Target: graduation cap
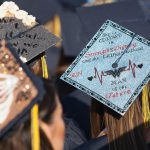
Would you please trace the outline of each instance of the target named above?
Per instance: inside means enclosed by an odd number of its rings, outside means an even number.
[[[46,50],[50,47],[54,45],[59,39],[43,27],[45,26],[40,25],[36,22],[36,18],[31,15],[28,15],[27,11],[21,10],[20,10],[18,6],[13,2],[4,2],[0,7],[0,13],[1,11],[0,18],[0,39],[7,39],[13,46],[24,63],[29,61]]]
[[[136,32],[138,31],[139,34],[145,37],[149,37],[150,25],[145,21],[145,17],[142,10],[140,6],[135,0],[134,2],[126,1],[124,2],[119,2],[97,6],[89,7],[81,7],[79,8],[75,11],[63,11],[60,15],[61,19],[62,33],[63,42],[64,50],[66,56],[77,56],[77,55],[80,51],[88,42],[99,28],[104,21],[108,18],[119,23],[120,24]]]
[[[1,63],[0,72],[0,138],[4,136],[7,132],[9,130],[16,124],[22,120],[27,113],[31,109],[34,104],[38,103],[42,100],[44,92],[41,80],[34,76],[30,72],[27,68],[20,60],[18,56],[15,52],[12,46],[4,41],[3,40],[0,44],[1,45],[0,50],[0,59]]]
[[[122,115],[126,114],[125,113],[134,101],[144,87],[144,85],[148,83],[150,76],[150,41],[127,29],[112,21],[107,20],[101,27],[98,31],[77,57],[66,71],[61,77],[61,79],[77,88],[91,96],[110,108]]]
[[[46,50],[50,47],[56,44],[59,40],[59,38],[58,38],[51,33],[47,30],[41,25],[40,25],[33,28],[31,28],[33,29],[25,32],[26,33],[21,34],[15,38],[10,40],[10,42],[16,50],[18,54],[23,62],[27,62],[29,61]]]

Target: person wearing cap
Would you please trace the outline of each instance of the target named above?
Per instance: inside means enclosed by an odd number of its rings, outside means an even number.
[[[16,54],[11,44],[8,44],[3,40],[0,45],[1,56],[0,60],[3,65],[0,70],[1,81],[0,82],[1,87],[0,110],[1,114],[0,119],[0,149],[21,149],[25,150],[30,149],[35,150],[39,149],[44,150],[49,149],[51,150],[56,149],[63,150],[65,130],[64,127],[64,122],[62,116],[62,107],[60,103],[54,87],[54,84],[45,79],[43,82],[29,71],[26,65],[21,62]],[[39,105],[40,112],[39,115],[39,119],[35,120],[37,116],[29,116],[29,113],[33,106],[37,105],[35,104]],[[34,130],[37,126],[35,125],[39,125],[39,130],[34,136]],[[48,126],[46,122],[50,122]]]
[[[149,58],[150,54],[148,49],[150,49],[149,45],[149,41],[140,36],[135,33],[114,22],[110,20],[106,20],[100,29],[98,29],[100,25],[98,25],[100,19],[96,20],[95,17],[88,20],[89,24],[84,21],[85,20],[84,15],[81,17],[85,27],[87,27],[87,31],[91,33],[95,33],[95,28],[91,28],[94,19],[97,26],[98,31],[84,48],[73,62],[61,77],[61,79],[93,97],[97,100],[103,104],[96,104],[98,109],[94,108],[92,103],[91,125],[92,127],[92,134],[95,139],[99,136],[104,135],[108,141],[109,149],[119,149],[133,149],[137,150],[144,149],[148,149],[148,143],[147,139],[148,135],[143,133],[148,130],[146,130],[145,126],[149,127],[150,114],[149,107],[149,69]],[[142,12],[137,16],[133,14],[129,16],[124,16],[125,18],[131,17],[136,18],[140,20],[144,19]],[[122,16],[124,12],[117,13],[119,18],[122,13]],[[95,7],[96,11],[100,11],[99,7]],[[116,5],[120,5],[127,4],[122,2]],[[126,21],[120,21],[122,26]],[[127,23],[130,27],[132,21]],[[89,13],[85,13],[88,19]],[[108,17],[114,14],[108,14],[107,18]],[[101,7],[111,7],[107,5]],[[143,30],[139,30],[142,35]],[[101,133],[104,130],[107,134],[107,138],[105,132]],[[111,4],[111,6],[115,6],[116,4]],[[137,44],[134,48],[133,44]],[[138,5],[135,7],[140,8]],[[96,141],[100,140],[99,137]],[[133,11],[131,9],[127,11]],[[87,8],[90,10],[92,8]],[[102,18],[100,15],[98,17]],[[142,42],[145,40],[147,42]],[[140,94],[142,90],[142,95]],[[102,105],[100,108],[98,106]],[[91,26],[87,25],[91,24]],[[125,47],[123,48],[123,44]],[[92,118],[96,118],[95,120]]]
[[[57,96],[55,92],[54,84],[49,81],[50,80],[43,79],[44,85],[44,87],[46,91],[44,98],[39,106],[39,112],[40,140],[40,150],[63,150],[65,130],[64,129],[64,124],[62,112],[62,107]],[[19,149],[27,150],[32,148],[31,126],[30,117],[29,119],[14,126],[13,130],[12,131],[7,133],[5,137],[1,138],[0,143],[0,150],[4,149],[8,150],[11,148],[12,150]]]

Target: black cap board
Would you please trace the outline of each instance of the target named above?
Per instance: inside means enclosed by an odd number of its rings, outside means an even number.
[[[75,11],[64,11],[60,14],[62,30],[62,34],[64,50],[66,56],[77,56],[77,55],[83,48],[93,36],[106,19],[110,19],[116,21],[120,24],[141,35],[145,37],[148,37],[150,28],[149,24],[145,21],[145,17],[143,12],[141,8],[138,3],[138,2],[134,1],[128,2],[130,1],[127,1],[123,2],[118,2],[110,4],[103,5],[91,7],[81,7],[79,8]]]

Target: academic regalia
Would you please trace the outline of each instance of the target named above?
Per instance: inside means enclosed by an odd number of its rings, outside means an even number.
[[[126,1],[122,2],[116,2],[111,4],[107,4],[98,6],[90,7],[80,7],[73,11],[69,10],[64,10],[61,12],[60,10],[60,16],[62,32],[63,43],[62,41],[65,56],[71,57],[75,57],[84,47],[93,36],[95,33],[105,20],[110,19],[111,19],[118,22],[122,25],[126,27],[135,32],[137,32],[145,37],[149,37],[149,33],[150,27],[149,23],[145,21],[145,16],[138,2],[132,1]],[[144,26],[145,28],[142,27]]]
[[[76,122],[71,119],[65,117],[64,119],[65,123],[65,132],[66,130],[65,137],[64,150],[72,150],[77,147],[81,145],[87,141],[85,136],[83,132],[79,127]]]

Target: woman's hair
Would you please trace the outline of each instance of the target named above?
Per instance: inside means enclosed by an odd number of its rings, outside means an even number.
[[[142,150],[147,150],[147,146],[144,137],[144,129],[142,113],[141,106],[141,101],[139,100],[140,98],[138,97],[125,114],[124,116],[118,116],[115,112],[104,106],[95,100],[92,101],[91,114],[91,129],[92,135],[93,137],[97,137],[100,132],[105,128],[107,129],[107,135],[109,143],[109,146],[110,150]]]
[[[47,123],[50,123],[52,119],[52,115],[54,111],[55,110],[57,105],[57,101],[56,99],[57,93],[56,88],[52,80],[48,80],[43,78],[42,81],[43,79],[44,88],[45,86],[46,93],[44,97],[44,99],[40,105],[39,108],[40,112],[39,113],[39,118],[43,121]]]
[[[12,132],[8,133],[4,138],[0,139],[0,150],[14,150],[18,149],[25,150],[31,150],[31,140],[32,142],[31,135],[31,124],[30,119],[26,121],[25,122],[15,126]],[[53,119],[53,114],[57,106],[56,93],[55,87],[53,83],[51,81],[44,79],[43,78],[43,82],[46,93],[43,100],[39,106],[39,118],[43,121],[47,123],[51,123],[52,117]],[[43,150],[53,150],[52,146],[50,142],[41,128],[40,129],[40,149]]]

